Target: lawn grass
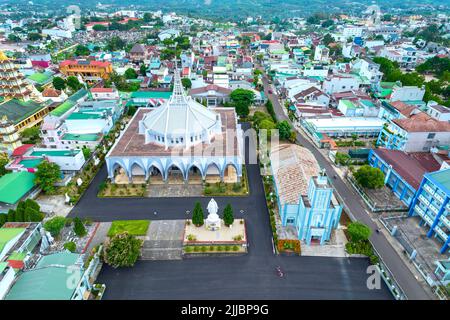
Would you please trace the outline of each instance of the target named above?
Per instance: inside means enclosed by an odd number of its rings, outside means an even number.
[[[121,220],[117,221],[113,221],[111,226],[108,232],[108,236],[111,237],[115,235],[126,231],[127,232],[132,235],[138,236],[142,236],[146,234],[149,226],[150,222],[149,220]]]

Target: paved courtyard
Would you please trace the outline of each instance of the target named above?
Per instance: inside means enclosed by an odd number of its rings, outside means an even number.
[[[141,251],[142,253],[141,259],[146,260],[177,260],[181,259],[183,238],[185,221],[183,220],[160,220],[156,221],[151,221],[147,234],[144,238],[144,243]]]
[[[434,237],[428,238],[426,235],[429,229],[429,226],[419,226],[420,218],[418,217],[409,217],[407,218],[392,218],[387,220],[391,226],[397,226],[401,235],[402,239],[406,243],[405,245],[411,248],[407,251],[417,250],[417,254],[416,261],[429,269],[429,272],[434,272],[435,267],[432,261],[450,259],[450,253],[440,254],[440,248],[444,244]]]
[[[369,290],[366,286],[368,259],[349,258],[297,257],[277,256],[273,254],[272,236],[266,202],[258,164],[251,164],[247,162],[246,167],[248,176],[250,195],[243,197],[215,197],[221,213],[226,204],[231,203],[233,207],[235,218],[245,218],[249,246],[247,255],[236,257],[206,257],[167,261],[140,261],[132,268],[114,269],[105,265],[96,282],[107,284],[105,299],[393,299],[385,284],[378,290]],[[149,237],[156,227],[155,222],[162,220],[182,220],[192,218],[192,214],[187,215],[186,210],[192,210],[196,201],[200,202],[205,212],[210,197],[141,198],[137,199],[97,198],[98,186],[106,177],[106,168],[102,168],[69,216],[87,216],[99,221],[110,221],[118,219],[152,219],[149,230]],[[281,279],[276,275],[275,268],[278,264],[285,271],[286,277]],[[163,234],[163,224],[159,232]],[[157,210],[157,215],[152,214]]]

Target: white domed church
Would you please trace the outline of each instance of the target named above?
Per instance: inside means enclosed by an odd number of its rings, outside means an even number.
[[[180,74],[176,70],[174,80],[174,88],[170,99],[161,106],[156,108],[139,108],[106,157],[109,178],[116,183],[143,183],[151,179],[160,179],[166,183],[173,175],[180,177],[186,182],[194,175],[204,180],[211,176],[227,182],[239,182],[242,175],[243,136],[241,128],[237,121],[237,116],[233,108],[207,108],[185,94],[181,81]]]

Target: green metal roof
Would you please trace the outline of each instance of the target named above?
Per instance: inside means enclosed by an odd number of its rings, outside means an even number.
[[[7,268],[8,264],[7,262],[0,262],[0,274]]]
[[[56,253],[49,255],[43,256],[42,258],[37,264],[36,268],[48,267],[53,265],[68,266],[74,265],[77,261],[79,257],[79,254],[64,251]]]
[[[24,229],[26,228],[0,228],[0,253],[2,252],[5,246],[8,242],[12,240],[26,230]]]
[[[80,152],[82,151],[78,150],[46,150],[44,151],[33,151],[31,154],[31,156],[42,156],[47,155],[45,156],[67,157],[71,157],[75,156]]]
[[[19,172],[15,172],[11,173],[5,175],[0,178],[0,202],[2,202],[10,204],[14,204],[18,201],[28,192],[34,187],[35,183],[34,184],[35,174],[28,172],[23,171]]]
[[[19,164],[23,165],[26,168],[35,168],[44,160],[40,158],[41,159],[25,159],[20,161]]]
[[[132,92],[130,96],[131,99],[137,98],[146,99],[169,99],[172,94],[172,92],[168,91],[135,91],[137,92]]]
[[[12,260],[23,261],[25,258],[27,254],[24,252],[13,252],[8,258],[8,260]]]
[[[69,100],[66,100],[66,101],[57,107],[57,108],[50,112],[50,114],[58,117],[62,116],[64,114],[75,105],[75,103]]]
[[[43,109],[45,106],[44,104],[40,104],[31,100],[27,101],[23,101],[14,99],[12,99],[5,102],[0,105],[0,118],[6,115],[9,120],[16,124]]]
[[[82,120],[97,119],[101,119],[103,116],[101,114],[91,113],[74,112],[66,119],[69,120]]]
[[[21,273],[16,282],[6,297],[6,300],[70,300],[77,286],[83,273],[69,267],[73,266],[80,255],[72,253],[62,252],[43,257],[38,263],[36,268]],[[76,285],[72,286],[68,286],[69,283]]]
[[[341,100],[341,101],[347,108],[348,109],[356,109],[356,107],[351,101],[347,100]]]
[[[42,85],[48,83],[52,80],[53,74],[52,72],[35,72],[35,73],[27,77],[28,79],[33,81],[37,83]]]
[[[448,195],[450,195],[450,169],[444,169],[446,170],[442,170],[427,174],[431,181],[438,184],[442,187],[446,189],[447,190],[441,190],[444,192]]]
[[[85,141],[95,141],[99,139],[99,135],[97,134],[65,134],[62,138],[62,140],[66,140]]]

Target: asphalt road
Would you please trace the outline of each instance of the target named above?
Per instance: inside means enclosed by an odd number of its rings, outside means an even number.
[[[97,283],[105,283],[107,287],[104,299],[393,299],[384,282],[380,289],[369,290],[366,286],[368,259],[350,258],[295,257],[279,256],[273,255],[272,237],[264,191],[258,164],[246,164],[250,190],[249,197],[216,197],[220,210],[228,203],[232,204],[235,217],[245,217],[249,249],[248,254],[237,257],[213,257],[185,259],[181,261],[140,261],[131,269],[114,269],[105,265],[97,279]],[[106,178],[106,168],[102,168],[84,195],[72,211],[69,216],[90,217],[97,221],[110,221],[118,219],[183,219],[187,217],[186,210],[192,210],[196,201],[200,201],[205,209],[210,198],[159,198],[113,199],[97,198],[98,185]],[[285,278],[279,278],[274,270],[279,265],[285,273]]]
[[[370,239],[373,245],[380,255],[387,266],[393,274],[398,283],[405,293],[408,299],[417,300],[427,300],[432,299],[420,284],[412,273],[383,234],[374,232]],[[370,217],[361,201],[360,196],[352,189],[347,186],[336,172],[331,164],[309,140],[305,138],[302,134],[297,133],[297,142],[311,151],[317,160],[320,166],[325,169],[329,177],[338,176],[331,181],[335,189],[344,201],[346,207],[356,219],[362,222],[374,230],[378,227]],[[265,93],[271,101],[278,119],[290,121],[283,110],[284,106],[281,105],[278,98],[275,93],[269,95],[268,90],[270,85],[266,76],[264,76],[263,81]]]

